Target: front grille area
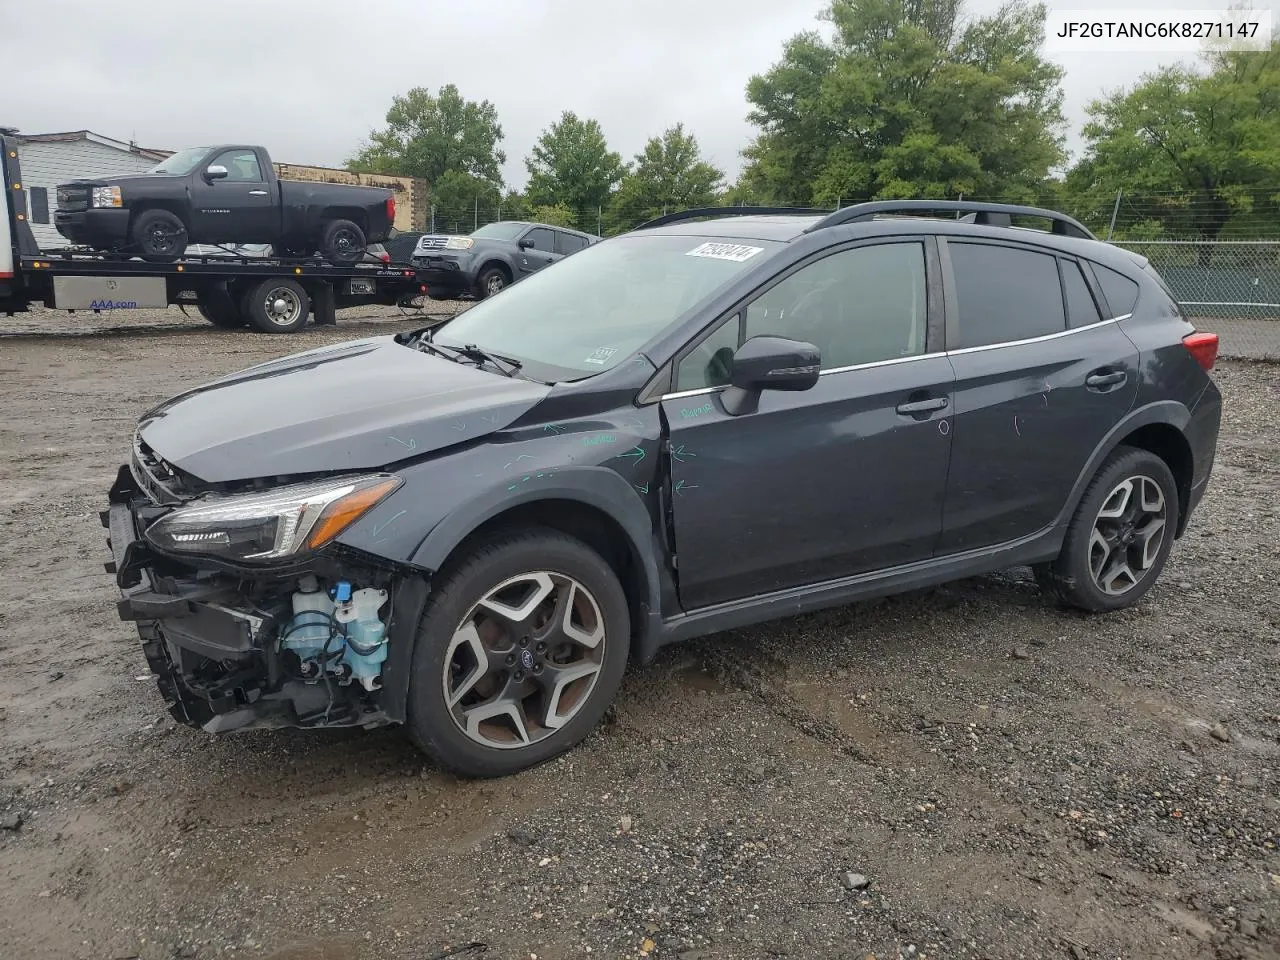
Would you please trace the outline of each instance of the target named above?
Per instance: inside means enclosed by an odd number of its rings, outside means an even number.
[[[82,211],[89,208],[91,192],[89,187],[76,187],[58,186],[56,193],[58,210],[68,212]]]
[[[444,248],[447,242],[447,238],[443,237],[434,237],[424,236],[419,239],[418,244],[418,249],[440,249]]]
[[[181,503],[193,492],[188,478],[180,471],[170,465],[144,442],[139,434],[135,434],[130,469],[136,482],[152,501],[159,505],[173,505]]]

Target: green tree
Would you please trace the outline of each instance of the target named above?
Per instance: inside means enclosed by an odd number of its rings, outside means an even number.
[[[578,229],[578,222],[581,218],[571,209],[561,204],[543,205],[534,207],[529,215],[529,219],[535,222]]]
[[[595,119],[581,119],[571,111],[565,111],[558,120],[543,131],[525,162],[530,176],[525,193],[528,201],[535,206],[563,205],[582,217],[607,203],[626,170],[619,154],[609,150],[601,127]]]
[[[713,205],[723,187],[724,175],[720,169],[703,159],[695,136],[685,132],[683,124],[676,124],[661,135],[648,140],[642,152],[636,155],[634,167],[624,177],[613,199],[610,221],[613,226],[625,229],[669,211],[685,208]]]
[[[849,199],[976,196],[1014,200],[1031,198],[1052,168],[1063,162],[1061,69],[1040,56],[1046,14],[1043,6],[1012,0],[992,15],[961,23],[962,0],[835,0],[821,17],[833,26],[830,39],[813,30],[787,41],[780,62],[748,82],[749,119],[762,131],[743,153],[747,163],[741,185],[754,195],[775,202],[828,206]]]
[[[1273,229],[1280,208],[1280,49],[1275,45],[1269,52],[1213,52],[1205,56],[1206,73],[1183,66],[1168,67],[1143,77],[1131,90],[1118,92],[1090,104],[1083,156],[1068,174],[1067,183],[1080,209],[1105,225],[1118,191],[1128,197],[1122,208],[1128,235],[1219,238],[1224,236],[1256,234],[1263,225]]]
[[[436,230],[443,232],[469,232],[477,225],[489,222],[496,218],[501,195],[497,187],[491,182],[464,172],[449,169],[433,183],[431,196]]]
[[[494,105],[488,101],[478,102],[464,100],[455,84],[447,84],[435,95],[425,88],[414,88],[403,96],[396,96],[386,116],[386,127],[371,134],[369,142],[346,163],[351,170],[423,177],[433,186],[449,171],[464,173],[501,187],[503,182],[500,169],[507,157],[499,147],[504,135]]]

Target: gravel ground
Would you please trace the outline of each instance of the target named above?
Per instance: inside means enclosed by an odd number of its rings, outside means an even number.
[[[738,958],[1274,958],[1280,956],[1280,614],[1275,603],[1280,557],[1280,367],[1234,362],[1218,365],[1227,404],[1218,464],[1208,495],[1156,588],[1139,608],[1106,617],[1084,617],[1049,606],[1022,570],[696,641],[632,672],[600,732],[561,760],[500,782],[462,782],[425,765],[400,732],[205,734],[174,725],[161,708],[131,626],[118,621],[98,514],[139,412],[183,387],[276,355],[340,339],[405,329],[395,310],[349,310],[336,327],[283,337],[217,331],[174,310],[130,318],[37,315],[0,322],[3,580],[13,588],[0,620],[0,958],[92,960],[252,957],[292,960],[621,957]]]

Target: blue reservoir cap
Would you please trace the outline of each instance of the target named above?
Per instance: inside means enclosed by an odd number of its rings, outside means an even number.
[[[335,583],[331,589],[331,595],[336,603],[346,603],[352,598],[352,585],[346,580]]]

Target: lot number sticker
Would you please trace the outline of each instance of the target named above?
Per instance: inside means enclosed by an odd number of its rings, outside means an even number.
[[[686,255],[742,262],[761,252],[763,248],[744,245],[715,242],[707,242],[689,251]]]
[[[608,362],[617,352],[617,348],[607,347],[601,347],[596,350],[585,359],[585,363],[602,365]]]

